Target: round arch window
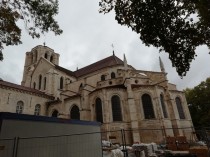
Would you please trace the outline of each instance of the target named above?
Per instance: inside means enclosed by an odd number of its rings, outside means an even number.
[[[54,110],[52,113],[52,117],[58,117],[58,113],[59,114],[57,110]]]

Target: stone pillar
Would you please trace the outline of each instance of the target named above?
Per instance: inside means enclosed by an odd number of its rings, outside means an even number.
[[[81,93],[81,99],[80,101],[81,105],[81,109],[80,114],[81,120],[89,120],[90,122],[91,118],[91,112],[90,108],[89,95],[88,96],[89,92],[89,91],[86,90],[84,86]]]
[[[46,93],[49,94],[53,94],[52,85],[52,74],[53,73],[49,72],[47,74],[46,89]]]
[[[57,98],[58,97],[57,93],[58,87],[58,75],[57,71],[53,70],[52,79],[52,89],[53,87],[52,94]]]
[[[159,119],[160,126],[162,130],[162,135],[164,139],[165,139],[165,138],[167,135],[165,128],[163,119],[164,117],[162,113],[163,113],[162,106],[161,108],[160,96],[158,92],[157,85],[155,85],[154,89],[155,87],[155,102],[156,106],[155,104],[154,109],[156,109],[157,117],[158,121]]]
[[[174,136],[177,136],[182,135],[182,132],[176,128],[179,128],[180,124],[179,125],[179,120],[177,119],[179,119],[175,113],[177,110],[177,108],[175,108],[176,104],[175,105],[174,99],[172,99],[168,90],[166,91],[167,93],[167,102],[169,109],[171,121],[174,134]]]
[[[126,82],[127,88],[128,100],[128,104],[131,123],[131,129],[135,129],[134,130],[132,133],[133,138],[133,142],[140,142],[140,135],[138,129],[136,132],[135,130],[139,127],[137,113],[137,109],[135,104],[134,95],[131,87],[130,80],[127,80]]]
[[[65,104],[64,100],[66,97],[67,96],[62,96],[61,94],[60,100],[61,98],[61,103],[58,105],[60,105],[59,118],[69,119],[69,113],[70,111],[65,109]]]
[[[102,90],[103,100],[102,106],[103,110],[103,116],[104,114],[103,118],[104,124],[102,126],[102,131],[106,131],[106,132],[102,134],[102,138],[104,139],[109,140],[110,135],[111,137],[111,132],[110,132],[111,130],[110,128],[111,126],[110,127],[111,119],[110,105],[111,105],[110,103],[109,105],[110,101],[107,97],[107,93],[106,89],[104,89]]]

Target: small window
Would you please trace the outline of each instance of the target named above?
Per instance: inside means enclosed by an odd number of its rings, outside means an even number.
[[[178,97],[175,98],[177,99],[175,99],[178,111],[180,119],[185,119],[185,117],[183,107],[181,101],[182,100]]]
[[[60,77],[60,89],[63,89],[63,77]]]
[[[143,110],[144,112],[145,119],[151,119],[155,118],[153,107],[152,101],[150,95],[146,94],[145,93],[142,97]]]
[[[111,78],[113,79],[116,78],[115,73],[113,71],[111,74]]]
[[[101,81],[105,81],[105,75],[101,75]]]
[[[21,114],[23,113],[24,103],[22,101],[18,101],[17,104],[16,109],[16,113]]]
[[[75,104],[71,109],[70,113],[70,117],[71,119],[75,119],[80,120],[80,113],[79,109]]]
[[[41,106],[42,105],[38,104],[35,106],[34,115],[38,115],[36,116],[40,115]]]
[[[52,117],[58,117],[58,113],[59,114],[57,110],[54,110],[52,113]]]
[[[41,89],[42,77],[42,75],[39,75],[39,91]]]

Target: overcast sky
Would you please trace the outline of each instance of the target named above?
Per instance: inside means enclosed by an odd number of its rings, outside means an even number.
[[[111,46],[113,43],[114,47],[115,55],[122,59],[125,53],[128,63],[137,69],[151,71],[160,71],[159,62],[159,56],[161,57],[164,64],[169,82],[176,84],[178,89],[181,90],[188,87],[191,88],[197,85],[208,77],[210,77],[210,56],[207,47],[203,46],[196,49],[198,55],[196,58],[191,64],[190,70],[182,80],[176,72],[175,68],[173,68],[167,54],[163,52],[159,53],[157,49],[153,47],[147,47],[143,45],[139,38],[139,35],[131,31],[129,27],[118,25],[113,12],[105,15],[98,12],[99,8],[99,0],[60,0],[59,13],[56,17],[60,26],[63,30],[63,34],[59,36],[54,36],[52,32],[44,35],[39,39],[32,39],[24,29],[22,32],[22,40],[23,44],[16,46],[7,47],[3,50],[4,58],[3,62],[0,61],[0,76],[3,80],[19,84],[21,83],[25,58],[25,52],[29,51],[34,47],[38,45],[42,45],[45,41],[47,46],[55,50],[55,52],[60,54],[60,66],[73,71],[77,68],[81,68],[111,55],[112,55],[113,48]]]

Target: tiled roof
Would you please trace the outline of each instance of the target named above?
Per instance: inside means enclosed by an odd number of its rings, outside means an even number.
[[[75,73],[69,70],[64,68],[57,65],[55,65],[55,67],[56,69],[61,71],[67,74],[67,75],[74,76],[75,78]]]
[[[80,69],[76,71],[75,70],[75,75],[78,77],[91,73],[104,68],[107,67],[117,65],[123,65],[124,63],[123,61],[114,55],[113,55],[111,56],[110,56],[106,58],[92,64]]]
[[[15,89],[31,93],[41,95],[45,97],[47,97],[51,99],[54,99],[54,97],[46,94],[45,93],[35,89],[19,85],[12,83],[6,81],[0,80],[0,86],[2,86]]]
[[[67,74],[68,75],[76,77],[80,77],[91,73],[104,68],[116,65],[123,65],[124,63],[123,61],[114,55],[113,55],[111,56],[110,56],[106,58],[94,63],[82,68],[77,70],[73,72],[57,65],[55,65],[55,68]]]

